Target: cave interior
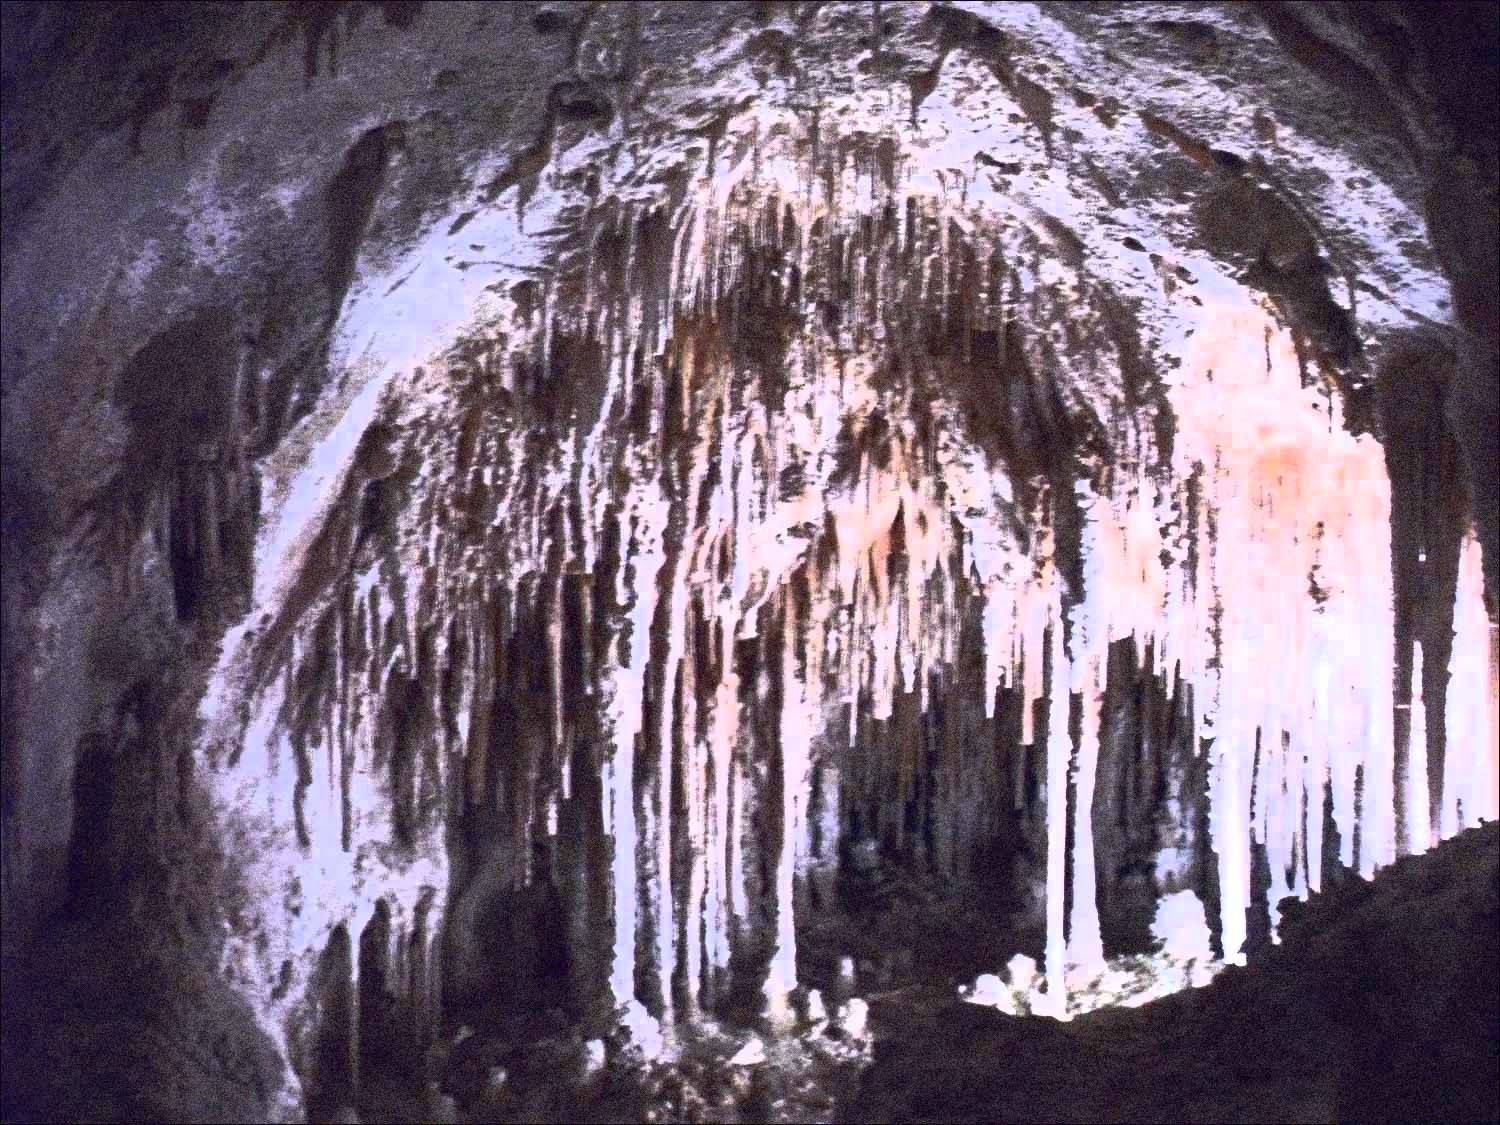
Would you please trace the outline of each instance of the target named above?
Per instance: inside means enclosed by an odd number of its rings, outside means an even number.
[[[381,2],[1,4],[0,653],[4,1121],[1165,1121],[1500,1120],[1500,512],[1500,4],[1489,2]]]

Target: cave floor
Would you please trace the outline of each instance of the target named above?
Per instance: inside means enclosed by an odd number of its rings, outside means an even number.
[[[1424,855],[1403,858],[1369,884],[1354,878],[1286,914],[1280,943],[1248,968],[1228,968],[1207,987],[1185,991],[1137,1009],[1104,1009],[1067,1023],[1011,1017],[933,992],[908,993],[871,1004],[877,1050],[857,1096],[840,1107],[845,1121],[1247,1121],[1415,1120],[1492,1121],[1500,1117],[1500,828],[1493,824],[1463,834]]]
[[[977,903],[941,903],[929,887],[886,880],[854,910],[834,914],[802,936],[807,981],[823,985],[831,1013],[849,990],[838,975],[839,952],[855,961],[854,993],[869,1001],[871,1042],[841,1033],[838,1019],[779,1032],[762,1018],[729,1014],[722,1023],[705,1023],[671,1063],[646,1064],[616,1043],[592,1066],[581,1030],[537,1025],[524,1043],[478,1034],[447,1051],[440,1086],[457,1098],[437,1104],[404,1086],[370,1078],[362,1100],[360,1120],[554,1121],[1167,1121],[1496,1120],[1500,1113],[1500,827],[1490,824],[1388,868],[1371,884],[1353,878],[1285,914],[1282,942],[1244,968],[1228,968],[1211,983],[1138,1008],[1106,1008],[1064,1023],[958,1002],[954,985],[997,963],[995,949],[1026,949],[1025,936],[978,928]],[[748,1066],[731,1059],[757,1042],[765,1060]]]

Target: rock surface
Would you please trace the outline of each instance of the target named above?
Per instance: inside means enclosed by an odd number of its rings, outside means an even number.
[[[865,992],[993,970],[1023,947],[1047,980],[1152,948],[1163,902],[1203,920],[1214,957],[1254,956],[1273,942],[1280,902],[1383,867],[1496,813],[1497,262],[1496,21],[1492,6],[1386,4],[10,4],[5,6],[0,401],[5,1116],[237,1119],[426,1104],[431,1056],[468,1019],[481,1043],[551,1041],[571,1068],[593,1041],[663,1056],[705,1015],[785,1027],[812,982],[846,1026]]]
[[[1353,881],[1289,910],[1282,945],[1246,969],[1229,969],[1211,984],[1137,1009],[1100,1011],[1065,1025],[1037,1018],[1015,1018],[960,1002],[929,1008],[911,1001],[874,1006],[878,1050],[857,1097],[840,1110],[845,1121],[1165,1121],[1494,1120],[1500,1109],[1500,833],[1492,825],[1465,833],[1423,856],[1405,858],[1370,882]]]

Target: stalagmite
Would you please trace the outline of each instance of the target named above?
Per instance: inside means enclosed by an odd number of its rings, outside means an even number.
[[[1091,652],[1075,665],[1082,702],[1082,724],[1076,762],[1076,799],[1073,810],[1074,828],[1072,909],[1067,950],[1068,962],[1081,968],[1086,976],[1104,965],[1104,952],[1098,916],[1092,815],[1099,750],[1100,717],[1103,689],[1100,681],[1102,655]]]
[[[776,870],[775,891],[776,926],[774,951],[764,988],[774,1014],[785,1020],[789,1015],[787,996],[796,986],[796,937],[793,914],[796,850],[805,809],[806,787],[810,779],[812,740],[812,703],[799,677],[793,650],[798,623],[794,607],[789,606],[784,626],[781,669],[783,695],[779,739],[782,797],[781,836]]]
[[[1435,843],[1428,817],[1427,724],[1427,710],[1422,688],[1423,658],[1421,642],[1414,643],[1410,698],[1410,741],[1407,777],[1399,781],[1407,788],[1406,800],[1408,836],[1403,850],[1414,852],[1425,851]]]
[[[631,562],[633,595],[627,657],[624,651],[613,681],[609,708],[614,746],[604,793],[608,802],[613,851],[611,864],[615,939],[610,984],[617,1003],[626,1009],[637,1042],[654,1041],[655,1029],[648,1029],[649,1018],[641,1007],[635,991],[638,905],[637,807],[634,795],[635,742],[642,727],[646,670],[650,654],[650,628],[656,605],[659,573],[664,559],[661,539],[664,529],[661,499],[647,495],[632,513],[635,530],[630,540],[622,533],[622,541],[633,541],[635,552]]]
[[[1068,729],[1069,701],[1067,666],[1063,638],[1063,624],[1054,602],[1048,613],[1047,634],[1050,638],[1049,712],[1048,717],[1046,804],[1047,843],[1046,862],[1046,946],[1045,961],[1047,1013],[1058,1018],[1065,1018],[1067,1004],[1065,922],[1065,890],[1067,815],[1067,781],[1071,747]]]
[[[1449,667],[1450,680],[1445,705],[1446,746],[1447,760],[1441,833],[1445,838],[1485,820],[1500,819],[1500,631],[1486,613],[1481,546],[1472,529],[1462,543],[1454,616],[1454,640]]]

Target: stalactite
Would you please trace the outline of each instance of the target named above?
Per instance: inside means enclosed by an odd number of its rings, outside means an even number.
[[[605,989],[638,1045],[649,1052],[725,997],[732,973],[766,953],[757,990],[780,1015],[797,986],[798,916],[849,830],[840,809],[873,813],[866,835],[918,867],[964,873],[1001,827],[1039,861],[1047,1011],[1065,1016],[1070,984],[1102,967],[1123,900],[1114,849],[1128,846],[1144,900],[1187,894],[1163,914],[1210,915],[1226,961],[1242,957],[1259,849],[1269,869],[1268,904],[1321,886],[1326,790],[1342,861],[1368,873],[1396,856],[1395,777],[1390,483],[1378,442],[1344,430],[1339,399],[1302,386],[1293,335],[1245,289],[1205,274],[1195,294],[1163,287],[1160,396],[1126,410],[1119,309],[1060,249],[1056,225],[956,194],[872,156],[884,136],[810,159],[797,153],[793,121],[716,150],[677,210],[600,202],[579,221],[579,250],[543,284],[496,298],[499,379],[455,353],[401,386],[434,412],[410,438],[416,463],[454,466],[396,532],[352,538],[347,570],[266,665],[280,671],[248,686],[219,787],[285,855],[316,865],[333,891],[258,951],[250,938],[233,947],[251,980],[287,959],[304,980],[333,927],[364,923],[379,896],[407,951],[406,989],[424,1027],[437,1023],[436,943],[449,876],[443,831],[457,823],[501,847],[513,886],[554,878],[566,903],[574,994]],[[1445,836],[1495,810],[1495,643],[1472,536],[1461,558],[1439,829]],[[539,840],[573,850],[543,873],[530,865]],[[1171,450],[1157,449],[1157,421],[1176,419]],[[255,877],[285,882],[268,859]]]

